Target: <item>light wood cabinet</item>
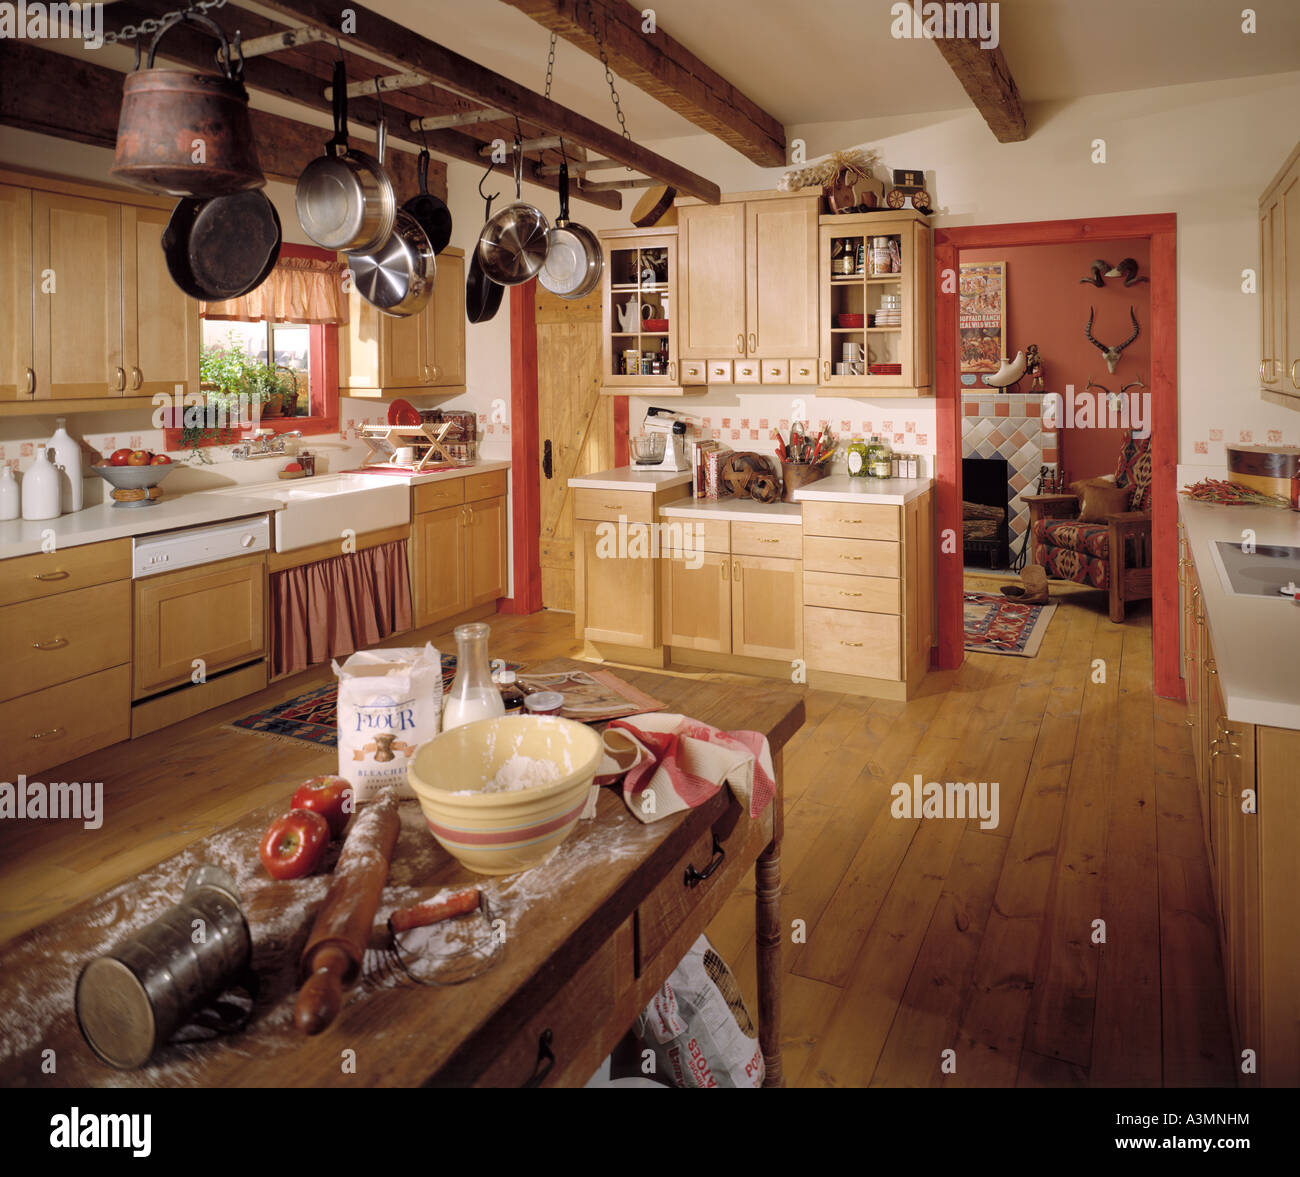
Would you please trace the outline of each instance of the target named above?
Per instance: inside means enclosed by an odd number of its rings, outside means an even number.
[[[1261,346],[1259,373],[1261,393],[1268,401],[1300,409],[1300,145],[1298,145],[1259,200],[1261,260],[1260,282]]]
[[[708,374],[712,383],[763,384],[813,383],[818,341],[818,234],[819,192],[804,191],[795,193],[751,193],[726,196],[718,206],[679,201],[681,353],[684,360],[735,364],[729,372],[722,366]]]
[[[36,384],[32,314],[32,294],[33,290],[31,196],[30,189],[0,183],[0,257],[5,258],[0,270],[0,401],[29,399],[34,395]]]
[[[802,562],[795,560],[762,556],[732,556],[733,587],[732,652],[740,656],[788,661],[801,657],[803,649]]]
[[[353,397],[379,397],[391,392],[405,392],[462,390],[465,382],[465,309],[464,258],[462,250],[449,248],[438,256],[435,289],[429,303],[419,313],[401,318],[385,314],[351,291],[349,324],[340,331],[340,390]]]
[[[409,558],[416,627],[432,624],[478,606],[491,603],[507,594],[509,570],[507,542],[508,526],[504,471],[428,484],[415,488],[411,546]]]
[[[266,657],[265,603],[266,599],[266,558],[259,554],[135,580],[134,684],[133,697],[139,699],[194,680],[195,660],[201,660],[206,678],[221,670]]]
[[[660,646],[659,609],[659,560],[652,558],[651,523],[621,524],[575,517],[575,612],[577,635],[589,641],[648,650]]]
[[[702,553],[699,562],[678,556],[663,558],[662,563],[663,585],[663,643],[671,647],[717,653],[729,653],[732,645],[732,556],[723,554]]]
[[[178,385],[197,390],[201,327],[198,303],[176,287],[167,269],[161,239],[171,215],[167,210],[126,205],[122,206],[123,311],[123,365],[127,379],[124,395],[150,397],[160,392],[172,394]]]
[[[921,214],[901,210],[894,218],[865,213],[820,217],[819,243],[820,309],[820,385],[827,390],[871,393],[876,396],[916,397],[933,395],[931,368],[931,230]],[[871,242],[879,237],[892,243],[901,260],[898,273],[872,275]],[[845,344],[854,344],[863,358],[852,372],[840,373],[836,367],[845,363]],[[897,299],[897,321],[880,322],[894,312],[884,304]]]
[[[20,773],[32,775],[129,738],[131,718],[131,665],[123,664],[41,690],[27,693],[0,704],[0,778],[14,783]]]

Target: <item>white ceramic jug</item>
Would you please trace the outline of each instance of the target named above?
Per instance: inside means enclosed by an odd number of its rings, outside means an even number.
[[[6,464],[0,471],[0,522],[19,518],[21,511],[21,492],[12,467]]]
[[[65,418],[57,418],[57,428],[49,443],[53,462],[60,472],[60,504],[62,513],[80,511],[83,506],[83,469],[81,449],[77,441],[69,436],[65,428]]]
[[[41,445],[37,450],[35,463],[24,475],[21,485],[22,518],[29,520],[40,520],[58,517],[60,513],[60,474],[49,459],[46,447]]]

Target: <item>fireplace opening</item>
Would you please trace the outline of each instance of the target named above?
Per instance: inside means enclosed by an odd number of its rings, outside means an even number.
[[[998,570],[1010,568],[1008,460],[1004,458],[962,458],[962,475],[963,556],[965,564],[987,563],[988,568]]]

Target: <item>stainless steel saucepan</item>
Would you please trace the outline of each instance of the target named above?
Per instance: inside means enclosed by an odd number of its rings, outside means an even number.
[[[537,276],[546,259],[550,226],[546,217],[534,206],[521,200],[522,151],[516,138],[514,156],[514,170],[517,200],[492,216],[483,227],[476,250],[480,265],[486,277],[503,286],[519,285]]]
[[[434,290],[436,275],[435,251],[424,228],[414,215],[404,210],[398,210],[394,229],[386,241],[376,250],[365,253],[348,253],[347,258],[358,292],[369,302],[391,316],[406,317],[417,313],[427,305]]]
[[[584,297],[595,289],[602,276],[604,260],[600,244],[594,233],[585,226],[569,221],[569,179],[566,161],[560,167],[559,188],[560,212],[549,234],[546,258],[539,275],[539,282],[544,288],[561,297],[572,300]]]

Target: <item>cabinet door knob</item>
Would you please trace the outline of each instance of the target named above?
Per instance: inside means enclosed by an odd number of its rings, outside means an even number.
[[[132,377],[133,375],[132,389],[137,390],[141,388],[143,383],[143,375],[140,368],[137,366],[132,368]]]
[[[757,349],[757,334],[752,332],[748,335],[749,343],[749,351],[754,353]]]
[[[126,387],[126,375],[125,370],[121,367],[115,368],[115,378],[114,391],[124,391]]]
[[[25,369],[25,393],[28,395],[33,395],[35,390],[35,374],[33,369],[29,367]]]
[[[1278,377],[1266,373],[1272,373],[1280,362],[1275,358],[1266,358],[1261,360],[1260,367],[1260,378],[1262,383],[1273,383]]]
[[[823,360],[823,380],[829,380],[830,374],[830,360]]]
[[[737,333],[737,353],[743,355],[744,353],[744,340],[743,333]]]
[[[740,561],[738,560],[733,561],[733,579],[738,582],[742,579],[742,566]]]
[[[1297,390],[1300,390],[1300,381],[1297,380],[1297,367],[1300,366],[1300,358],[1292,361],[1290,368],[1290,378],[1293,385]]]
[[[670,361],[668,367],[668,376],[670,382],[676,382],[677,365],[676,361]]]
[[[430,365],[428,369],[429,374],[427,378],[431,381],[435,381],[439,378],[440,370],[436,364],[434,365]]]
[[[725,561],[720,562],[719,569],[720,567],[721,580],[726,581],[728,578],[728,566],[729,562],[724,560]]]

